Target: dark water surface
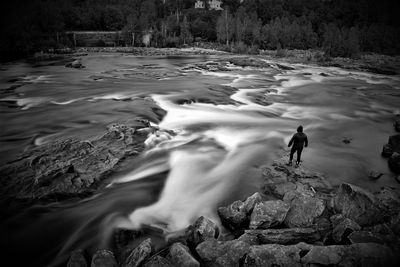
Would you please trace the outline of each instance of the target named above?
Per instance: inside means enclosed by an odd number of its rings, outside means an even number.
[[[282,150],[299,124],[303,125],[311,143],[303,154],[303,166],[325,174],[333,185],[348,182],[376,191],[382,186],[399,187],[380,154],[382,146],[393,132],[393,114],[400,112],[400,77],[294,64],[294,70],[281,70],[271,62],[272,67],[263,69],[237,67],[222,62],[230,71],[207,71],[195,66],[199,63],[221,61],[216,57],[138,57],[114,54],[91,54],[82,58],[85,69],[70,69],[63,66],[50,66],[34,67],[26,63],[19,62],[3,66],[0,72],[0,123],[0,165],[13,159],[22,151],[58,138],[71,137],[86,139],[102,134],[109,123],[130,123],[137,117],[147,118],[162,129],[148,137],[146,152],[132,164],[131,170],[113,177],[110,186],[92,198],[78,202],[35,207],[3,220],[1,226],[2,244],[16,265],[26,262],[40,266],[50,264],[56,255],[59,260],[52,264],[58,264],[67,258],[72,249],[85,248],[92,252],[99,248],[108,248],[111,230],[118,226],[137,228],[143,224],[156,225],[171,233],[181,230],[201,214],[219,221],[214,211],[220,205],[245,197],[258,189],[262,180],[259,167],[273,160]],[[385,173],[378,181],[370,181],[367,175],[371,169]],[[177,136],[172,136],[164,129],[177,131]],[[157,106],[167,111],[165,118]],[[352,140],[349,144],[344,144],[343,139]]]

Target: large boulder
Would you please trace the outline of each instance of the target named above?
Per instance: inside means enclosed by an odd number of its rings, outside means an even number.
[[[234,202],[230,205],[226,207],[222,207],[218,208],[218,214],[221,220],[222,224],[232,231],[243,229],[248,227],[249,223],[249,217],[256,203],[263,201],[261,196],[258,192],[247,198],[244,202],[239,200]]]
[[[240,261],[248,251],[250,246],[248,243],[237,240],[227,241],[219,241],[212,239],[210,239],[203,242],[196,247],[196,251],[206,266],[219,266],[223,267],[228,266],[240,266]]]
[[[181,243],[175,243],[170,247],[170,251],[168,257],[169,261],[175,266],[195,267],[199,267],[200,263],[190,254],[189,249],[189,248]]]
[[[118,265],[115,259],[114,255],[111,251],[105,250],[99,250],[93,255],[91,263],[91,267],[117,267]]]
[[[129,255],[125,260],[122,266],[125,267],[135,267],[139,266],[151,255],[152,251],[152,243],[150,238],[148,238],[143,241],[135,248],[133,249]]]
[[[286,203],[280,200],[269,200],[271,201],[258,202],[255,206],[251,215],[250,224],[250,229],[264,229],[276,226],[281,224],[285,219],[290,206]]]
[[[8,198],[29,201],[37,200],[46,201],[54,201],[71,197],[87,196],[103,185],[102,180],[106,178],[109,173],[121,167],[123,161],[138,154],[144,150],[144,142],[147,137],[147,133],[142,133],[135,128],[122,125],[111,125],[106,133],[89,141],[81,141],[74,139],[59,140],[42,145],[26,152],[16,160],[7,164],[0,168],[0,194]]]
[[[357,186],[346,183],[342,183],[339,187],[334,198],[334,208],[336,212],[342,214],[343,216],[352,220],[361,226],[374,224],[378,223],[384,219],[381,215],[381,210],[378,208],[376,199],[374,195],[367,191]]]
[[[296,244],[300,242],[312,243],[318,241],[321,237],[319,233],[316,229],[310,228],[289,228],[285,229],[277,229],[255,230],[246,230],[245,232],[239,239],[250,244],[280,244],[284,245],[291,244]]]
[[[195,247],[200,243],[208,239],[213,238],[217,238],[219,234],[219,229],[217,225],[212,221],[202,216],[197,219],[193,225],[189,226],[186,232],[187,234],[187,240],[190,245],[194,247]]]
[[[388,187],[383,187],[379,192],[375,194],[376,200],[377,198],[377,203],[380,209],[381,213],[385,218],[386,219],[390,219],[390,217],[397,215],[400,211],[400,200],[399,193],[395,191],[395,190]]]
[[[296,196],[291,199],[290,204],[290,208],[286,216],[285,220],[285,224],[289,227],[311,227],[316,223],[318,218],[321,218],[326,210],[326,205],[325,201],[316,197],[302,196]]]
[[[395,173],[400,174],[400,153],[396,152],[394,152],[390,157],[388,161],[388,164],[391,170]]]

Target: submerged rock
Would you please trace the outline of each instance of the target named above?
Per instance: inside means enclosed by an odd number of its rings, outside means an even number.
[[[179,266],[196,267],[200,266],[200,263],[190,254],[189,249],[189,248],[184,245],[180,243],[174,243],[170,248],[169,256],[168,257],[171,263],[175,266]]]
[[[312,228],[290,228],[286,229],[277,229],[255,230],[246,230],[245,232],[239,239],[252,245],[255,244],[282,244],[280,245],[295,244],[301,242],[312,243],[316,241],[320,240],[321,236],[317,230]]]
[[[80,60],[75,60],[71,62],[66,64],[65,67],[72,68],[85,68],[85,66],[83,66]]]
[[[202,216],[200,216],[193,225],[188,227],[187,231],[187,240],[189,244],[195,247],[200,243],[208,239],[213,238],[217,238],[219,234],[219,230],[217,225],[212,221]]]
[[[111,251],[105,250],[99,250],[93,255],[91,263],[91,267],[117,267],[118,265],[115,259],[114,255]]]
[[[371,180],[376,180],[380,178],[383,174],[382,172],[374,171],[370,171],[368,174],[368,178]]]
[[[128,257],[125,260],[122,266],[125,267],[135,267],[139,266],[151,255],[152,249],[152,243],[150,238],[149,238],[140,243],[136,248],[132,250]]]
[[[221,219],[222,224],[232,231],[243,229],[249,226],[249,217],[254,207],[257,203],[262,201],[262,196],[258,193],[256,193],[246,199],[246,201],[235,201],[230,205],[226,207],[222,207],[218,208],[218,214]]]
[[[208,266],[219,266],[223,267],[228,266],[240,266],[240,261],[243,257],[248,251],[250,246],[248,243],[237,240],[227,241],[219,241],[211,239],[203,242],[196,247],[196,251],[204,263]]]
[[[287,212],[289,211],[290,206],[286,203],[280,200],[272,200],[268,201],[260,202],[256,204],[251,215],[250,224],[250,229],[260,229],[258,228],[264,229],[276,226],[280,224],[285,220]]]
[[[102,181],[113,171],[121,167],[123,161],[138,154],[144,150],[144,142],[148,135],[141,133],[134,128],[123,125],[114,125],[109,127],[106,133],[89,141],[81,141],[73,139],[58,140],[38,147],[26,152],[16,160],[7,164],[0,168],[0,193],[10,199],[29,200],[54,201],[75,196],[86,196],[102,186]]]

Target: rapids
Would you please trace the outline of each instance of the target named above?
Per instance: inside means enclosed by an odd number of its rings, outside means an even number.
[[[111,232],[117,227],[139,229],[144,225],[153,225],[162,231],[147,230],[161,249],[167,237],[183,229],[199,216],[204,215],[218,222],[217,207],[245,197],[258,189],[262,182],[260,168],[280,156],[298,125],[302,124],[310,142],[303,154],[303,166],[326,174],[332,184],[337,185],[342,182],[349,182],[374,191],[385,185],[400,188],[380,154],[382,146],[393,132],[392,123],[393,114],[399,113],[400,77],[379,75],[333,68],[292,64],[293,70],[282,70],[271,62],[271,68],[243,68],[227,63],[223,56],[163,57],[138,57],[114,54],[90,54],[81,59],[85,69],[70,69],[56,65],[36,67],[24,62],[15,62],[1,67],[0,88],[1,131],[0,136],[0,165],[12,159],[22,151],[58,138],[75,137],[86,139],[103,133],[106,125],[113,123],[131,123],[136,116],[149,120],[160,129],[148,136],[144,153],[133,161],[129,169],[111,177],[109,186],[86,200],[35,206],[25,210],[9,211],[0,222],[2,251],[18,265],[28,261],[33,266],[58,265],[66,261],[71,250],[83,247],[92,253],[99,248],[109,248],[111,241]],[[221,64],[230,71],[206,70],[197,64]],[[385,173],[378,181],[370,181],[367,176],[370,169]],[[351,140],[348,145],[343,142],[344,138]],[[164,117],[160,108],[167,112]]]

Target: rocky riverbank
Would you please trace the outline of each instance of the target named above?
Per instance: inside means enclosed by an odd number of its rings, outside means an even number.
[[[169,238],[168,247],[156,250],[151,238],[146,238],[138,245],[133,247],[134,242],[142,239],[141,232],[124,229],[114,230],[114,250],[99,250],[88,258],[83,250],[73,251],[67,266],[286,266],[395,266],[399,263],[400,241],[400,199],[396,192],[387,187],[374,194],[354,185],[343,183],[337,188],[333,188],[323,175],[300,168],[287,167],[284,162],[288,159],[282,158],[263,168],[264,184],[260,190],[242,201],[238,200],[227,206],[218,208],[218,213],[224,229],[219,228],[217,223],[203,217],[199,218],[182,233]]]

